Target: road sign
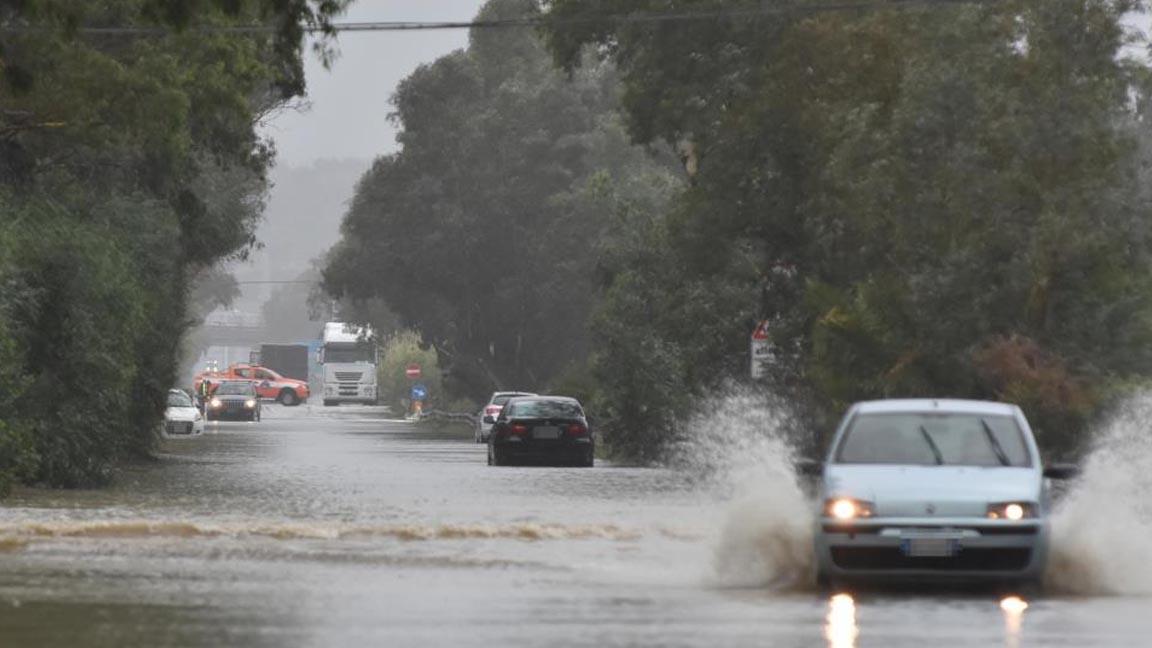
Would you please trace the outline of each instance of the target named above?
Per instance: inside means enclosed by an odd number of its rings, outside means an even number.
[[[752,340],[770,340],[769,328],[770,324],[768,320],[761,320],[754,330],[751,337]]]
[[[422,371],[420,365],[416,363],[412,363],[407,366],[406,371],[406,375],[408,378],[415,379],[422,377]]]
[[[773,360],[773,345],[770,338],[768,320],[763,320],[756,327],[751,335],[750,346],[750,371],[752,379],[757,380],[767,377],[769,368]]]
[[[427,387],[422,384],[418,383],[413,385],[410,392],[411,401],[423,401],[427,399],[428,393]]]

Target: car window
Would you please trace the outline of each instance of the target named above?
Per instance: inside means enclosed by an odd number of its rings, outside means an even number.
[[[1007,416],[960,413],[875,413],[856,415],[839,445],[835,457],[836,463],[861,464],[1006,466],[1026,467],[1031,465],[1031,459],[1021,431],[1014,418]]]
[[[509,407],[511,411],[509,416],[514,417],[529,418],[580,417],[584,414],[577,403],[570,401],[546,400],[525,400],[511,403]]]
[[[256,374],[257,378],[265,380],[275,380],[277,376],[275,376],[269,371],[261,369],[262,370],[257,370]]]
[[[225,382],[220,385],[216,392],[217,395],[251,395],[255,393],[254,388],[250,383],[234,382]]]
[[[239,368],[235,370],[235,374],[241,377],[247,378],[251,378],[251,370],[247,368]]]
[[[186,394],[182,392],[169,392],[167,399],[167,407],[194,407],[191,398]]]

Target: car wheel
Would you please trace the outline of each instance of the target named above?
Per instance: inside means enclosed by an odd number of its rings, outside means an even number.
[[[585,452],[580,461],[578,465],[581,467],[594,467],[595,457],[594,448],[589,447]]]
[[[493,464],[495,466],[506,466],[510,465],[510,462],[506,452],[503,451],[497,446],[490,444]]]
[[[283,406],[294,406],[299,404],[300,400],[294,391],[288,388],[281,390],[278,400]]]
[[[487,450],[487,466],[491,466],[495,465],[493,455],[493,450],[491,445],[488,445]]]

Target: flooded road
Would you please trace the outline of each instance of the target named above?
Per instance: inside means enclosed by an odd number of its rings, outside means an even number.
[[[950,646],[1144,646],[1152,644],[1152,598],[1147,594],[1051,596],[1019,603],[979,594],[861,594],[828,598],[806,588],[804,521],[768,492],[760,503],[728,504],[697,481],[669,471],[599,465],[595,468],[488,468],[483,447],[472,443],[470,433],[436,433],[396,420],[373,408],[269,407],[260,424],[220,423],[202,438],[167,441],[158,462],[129,469],[114,488],[98,491],[19,491],[0,508],[0,646],[388,645],[393,646],[920,646],[933,637]]]

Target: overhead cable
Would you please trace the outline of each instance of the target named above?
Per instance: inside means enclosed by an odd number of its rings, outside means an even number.
[[[304,26],[303,30],[309,33],[340,32],[374,32],[473,29],[492,29],[597,24],[601,23],[630,24],[709,21],[789,14],[809,14],[833,12],[870,11],[892,9],[991,4],[998,0],[861,0],[863,1],[763,4],[755,8],[686,12],[660,12],[551,18],[546,15],[533,17],[473,20],[469,21],[403,21],[335,22],[326,26],[312,25]],[[75,28],[76,33],[87,35],[164,35],[173,33],[172,29],[160,27],[90,26]],[[275,25],[196,26],[185,30],[192,33],[269,34],[279,31]],[[0,34],[19,34],[45,30],[37,27],[0,27]]]

